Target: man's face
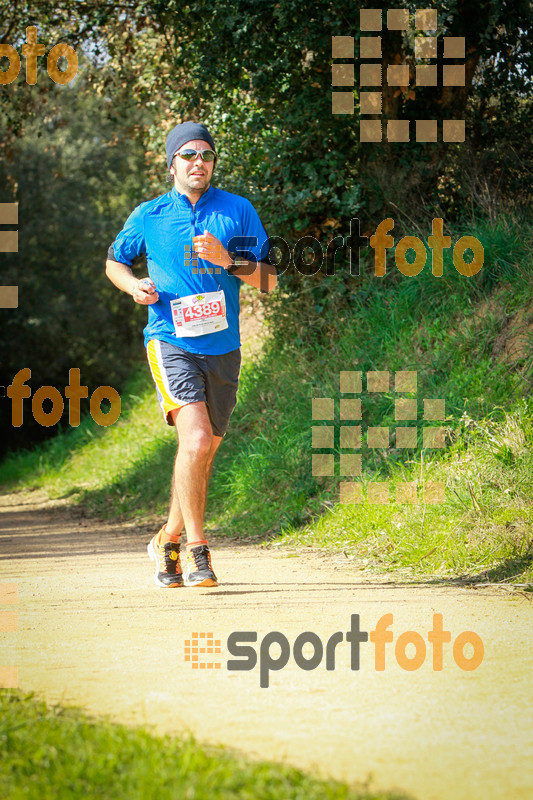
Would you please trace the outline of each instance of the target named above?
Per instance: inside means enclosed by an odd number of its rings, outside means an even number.
[[[214,161],[210,162],[204,162],[199,154],[194,161],[187,161],[175,155],[169,172],[173,175],[176,189],[181,193],[186,193],[189,191],[196,191],[201,193],[206,190],[209,186],[214,166]],[[211,150],[209,143],[203,140],[191,140],[180,147],[179,151],[187,149],[192,149],[199,151],[207,149]]]

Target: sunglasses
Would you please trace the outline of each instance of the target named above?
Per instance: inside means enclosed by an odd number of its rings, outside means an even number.
[[[190,162],[196,160],[199,155],[204,162],[211,162],[215,159],[216,155],[214,151],[210,149],[206,149],[198,151],[188,148],[174,154],[179,156],[183,159]]]

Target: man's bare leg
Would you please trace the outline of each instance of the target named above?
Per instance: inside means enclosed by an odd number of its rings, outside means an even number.
[[[165,529],[169,535],[173,535],[180,536],[184,526],[184,521],[179,502],[178,492],[176,488],[175,465],[174,467],[171,484],[170,503],[168,520],[165,525]],[[207,464],[207,479],[208,483],[211,472],[214,457],[224,437],[213,436],[213,441]],[[174,413],[174,419],[177,412]]]
[[[213,435],[213,441],[211,451],[208,458],[207,469],[207,478],[208,484],[210,477],[213,463],[215,455],[223,439],[223,437]]]
[[[204,540],[203,525],[207,487],[214,457],[223,438],[213,435],[205,404],[199,401],[170,412],[178,433],[179,444],[174,467],[170,508],[168,521],[164,527],[168,535],[179,535],[185,523],[188,543]]]
[[[167,522],[164,527],[166,531],[169,535],[173,535],[180,536],[184,526],[184,522],[179,503],[179,500],[176,488],[175,473],[175,463],[174,465],[171,483],[170,504],[168,518]]]

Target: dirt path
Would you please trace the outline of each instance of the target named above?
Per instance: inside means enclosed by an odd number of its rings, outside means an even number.
[[[148,724],[161,732],[177,733],[189,728],[200,740],[229,745],[262,758],[282,760],[338,778],[361,781],[372,773],[374,786],[402,788],[421,800],[524,800],[533,796],[533,703],[532,658],[533,602],[454,587],[404,582],[392,576],[370,576],[355,569],[342,557],[212,542],[214,564],[221,583],[218,589],[159,590],[153,583],[145,546],[153,530],[133,525],[98,524],[73,515],[68,509],[43,508],[35,495],[1,497],[0,581],[18,584],[19,632],[0,634],[0,664],[18,664],[20,688],[37,691],[50,701],[73,702],[123,722]],[[350,670],[350,645],[345,641],[337,646],[336,670],[326,671],[324,661],[313,671],[300,670],[291,656],[285,669],[270,674],[270,688],[259,687],[259,671],[228,671],[227,636],[233,631],[258,631],[258,645],[269,631],[281,631],[292,645],[300,632],[315,631],[325,642],[336,631],[349,631],[351,614],[360,614],[361,628],[370,632],[387,612],[393,614],[394,643],[386,646],[386,670],[374,670],[374,644],[362,643],[360,671]],[[440,613],[453,639],[464,630],[474,631],[484,640],[485,659],[476,671],[461,671],[452,658],[451,645],[446,645],[443,671],[433,671],[430,646],[424,663],[417,671],[405,671],[395,662],[395,641],[404,630],[418,631],[426,639],[435,613]],[[211,632],[221,641],[222,655],[199,657],[219,661],[222,668],[193,669],[184,659],[184,644],[194,632]],[[303,657],[312,655],[308,644]],[[280,648],[272,646],[273,658]]]

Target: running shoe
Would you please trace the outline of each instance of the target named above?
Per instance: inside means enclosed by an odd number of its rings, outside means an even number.
[[[153,537],[147,547],[149,557],[155,562],[154,582],[159,586],[167,588],[171,588],[183,586],[183,578],[181,565],[180,563],[179,542],[173,542],[169,541],[163,544],[159,543],[159,535],[161,531]]]
[[[191,547],[187,546],[186,551],[186,564],[184,578],[185,586],[217,586],[217,578],[212,568],[210,551],[207,543],[202,543],[197,546]]]

